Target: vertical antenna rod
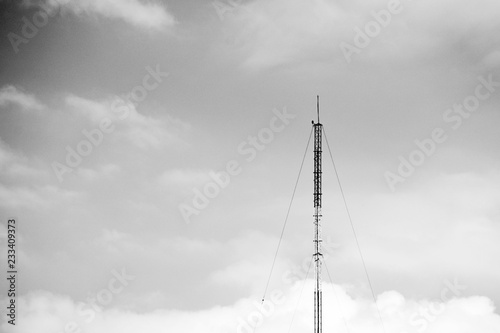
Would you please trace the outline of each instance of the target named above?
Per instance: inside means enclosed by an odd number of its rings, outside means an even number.
[[[319,96],[317,96],[317,109],[318,123],[313,122],[314,132],[314,211],[314,252],[313,257],[315,264],[315,278],[314,301],[314,333],[322,333],[322,299],[321,276],[321,241],[321,229],[320,220],[321,216],[322,188],[322,125],[319,121]]]
[[[317,113],[318,123],[320,123],[319,114],[319,95],[317,95]]]

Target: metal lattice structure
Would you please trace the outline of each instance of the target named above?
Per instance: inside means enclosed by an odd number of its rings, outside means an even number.
[[[313,122],[314,134],[314,213],[314,252],[313,257],[315,269],[314,309],[314,333],[322,333],[322,297],[321,274],[321,259],[322,255],[321,250],[321,225],[322,187],[322,125],[319,119],[319,95],[317,98],[317,103],[318,123]]]

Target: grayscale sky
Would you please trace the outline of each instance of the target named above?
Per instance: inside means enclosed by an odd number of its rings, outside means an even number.
[[[204,0],[38,0],[8,1],[0,1],[0,202],[2,274],[6,274],[7,220],[13,217],[17,220],[18,310],[15,328],[1,307],[1,332],[45,333],[164,332],[217,333],[286,332],[297,309],[290,333],[312,330],[312,272],[307,273],[312,251],[312,146],[308,150],[264,304],[260,305],[316,111],[316,95],[320,95],[321,119],[337,169],[376,301],[372,294],[325,141],[324,147],[323,244],[325,248],[324,291],[325,332],[381,332],[392,333],[500,332],[500,265],[500,23],[499,0],[370,0]],[[2,277],[0,298],[7,305],[7,281]]]

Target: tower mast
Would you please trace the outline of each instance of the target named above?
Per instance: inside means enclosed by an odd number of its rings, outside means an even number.
[[[322,187],[322,125],[319,119],[319,96],[317,96],[317,112],[318,120],[315,124],[313,120],[314,136],[314,216],[314,252],[313,257],[315,269],[314,307],[314,333],[322,333],[322,298],[321,275],[321,259],[322,255],[321,250],[321,228],[320,221],[321,217]]]

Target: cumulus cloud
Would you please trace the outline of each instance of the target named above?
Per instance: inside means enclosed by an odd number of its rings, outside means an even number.
[[[44,292],[33,292],[18,298],[20,319],[15,328],[15,333],[41,332],[62,332],[71,325],[87,333],[122,332],[164,332],[166,327],[171,332],[216,333],[251,333],[255,328],[264,333],[286,330],[292,324],[292,332],[303,332],[311,329],[313,313],[311,303],[314,281],[306,280],[285,288],[272,290],[263,305],[254,297],[243,298],[228,306],[220,306],[198,311],[183,311],[163,309],[142,313],[125,310],[127,297],[122,297],[122,292],[126,287],[106,298],[106,304],[101,303],[105,298],[97,297],[92,306],[88,300],[74,300],[66,296]],[[397,291],[388,291],[377,296],[377,309],[372,300],[350,295],[349,291],[350,287],[326,283],[323,287],[324,308],[323,313],[324,331],[344,332],[348,326],[350,332],[365,333],[383,330],[379,316],[378,309],[387,332],[399,333],[416,331],[433,333],[444,332],[465,333],[469,332],[494,333],[500,331],[500,316],[493,312],[495,308],[491,300],[483,296],[457,297],[448,292],[449,297],[443,298],[439,295],[434,300],[406,298]],[[109,283],[104,283],[101,289],[89,294],[104,295]],[[9,327],[4,317],[1,329],[5,330]],[[295,311],[294,322],[290,321]],[[450,287],[443,285],[443,291]]]
[[[0,90],[0,106],[15,105],[20,107],[25,110],[40,110],[44,109],[44,106],[37,98],[30,94],[24,92],[18,88],[12,85],[4,85]]]
[[[159,30],[171,27],[176,23],[174,16],[169,12],[165,6],[153,1],[125,0],[46,0],[46,4],[50,6],[54,11],[61,7],[78,15],[86,14],[87,15],[96,15],[108,18],[116,19],[120,19],[132,25],[142,28]]]

